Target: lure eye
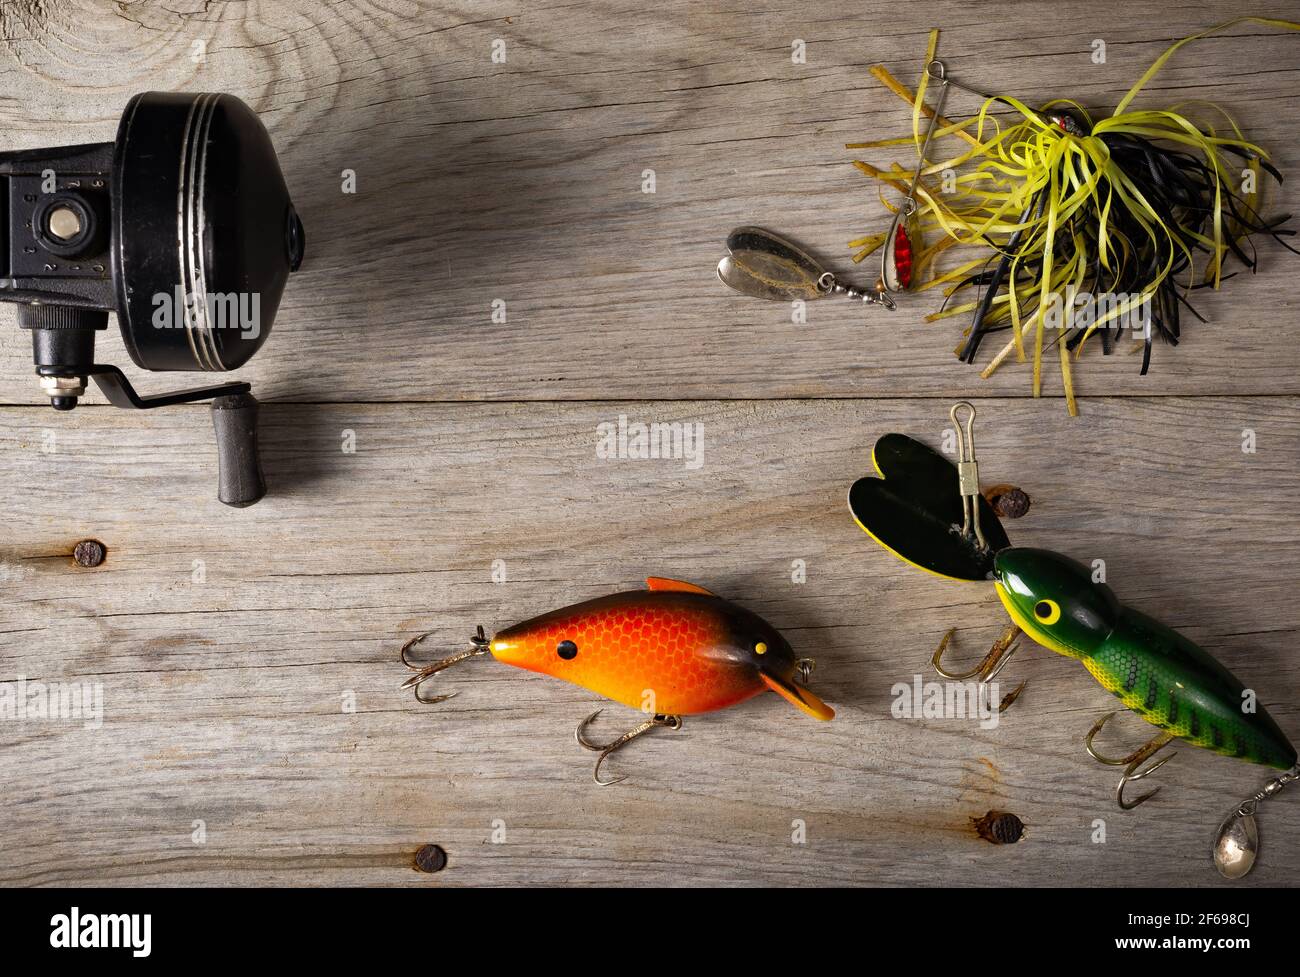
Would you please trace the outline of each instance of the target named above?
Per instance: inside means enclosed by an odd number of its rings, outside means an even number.
[[[766,643],[760,641],[755,644],[754,651],[757,655],[762,655],[766,653],[768,649],[768,647]]]
[[[571,660],[575,658],[578,652],[577,644],[570,640],[564,640],[559,643],[557,647],[557,653],[560,658],[564,660]]]
[[[1054,601],[1045,599],[1038,602],[1034,608],[1034,614],[1037,621],[1042,624],[1049,625],[1056,623],[1060,619],[1061,613],[1060,606]]]

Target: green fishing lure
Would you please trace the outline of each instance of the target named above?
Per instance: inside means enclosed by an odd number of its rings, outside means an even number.
[[[1094,678],[1133,712],[1164,731],[1161,738],[1177,738],[1213,752],[1284,770],[1296,765],[1297,751],[1262,705],[1247,712],[1242,703],[1253,698],[1241,681],[1199,646],[1162,623],[1120,602],[1109,585],[1093,582],[1091,570],[1062,554],[1043,549],[1009,548],[994,557],[994,586],[1013,623],[1039,644],[1062,655],[1080,660]],[[1121,802],[1121,806],[1132,807],[1141,801]]]
[[[849,505],[856,521],[872,538],[905,561],[943,578],[992,582],[1012,623],[977,667],[961,674],[947,671],[941,662],[952,633],[946,634],[931,662],[944,678],[989,682],[1004,668],[1023,633],[1050,650],[1080,661],[1097,681],[1129,709],[1160,730],[1147,744],[1124,757],[1112,758],[1099,753],[1092,742],[1113,712],[1096,721],[1084,739],[1089,754],[1102,763],[1126,767],[1115,792],[1119,806],[1128,811],[1154,796],[1159,788],[1132,799],[1125,798],[1126,785],[1149,776],[1173,756],[1150,760],[1175,739],[1230,757],[1286,771],[1238,808],[1223,825],[1214,851],[1222,874],[1233,879],[1249,872],[1259,846],[1254,817],[1256,804],[1300,776],[1296,748],[1251,691],[1224,666],[1188,638],[1151,617],[1121,603],[1109,585],[1095,581],[1091,570],[1067,556],[1045,549],[1011,547],[994,511],[980,492],[973,438],[974,406],[959,403],[952,410],[960,458],[956,465],[926,446],[899,434],[885,435],[877,444],[872,458],[881,477],[860,478],[849,491]],[[1022,692],[1024,683],[1003,699],[1000,708],[1005,710]],[[970,411],[963,423],[958,414],[963,407]]]

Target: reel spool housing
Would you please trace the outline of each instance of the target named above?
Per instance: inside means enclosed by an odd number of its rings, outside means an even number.
[[[301,266],[305,232],[290,199],[267,131],[248,105],[230,94],[174,94],[150,92],[137,95],[126,106],[114,142],[0,153],[0,256],[8,262],[0,280],[0,300],[19,303],[18,325],[30,331],[39,384],[56,410],[72,410],[91,378],[114,407],[150,409],[211,398],[218,453],[220,501],[235,507],[252,505],[266,493],[257,442],[258,403],[245,381],[141,397],[118,367],[94,362],[96,333],[107,328],[108,312],[115,312],[124,344],[135,365],[151,371],[229,371],[244,365],[267,339],[289,273]]]

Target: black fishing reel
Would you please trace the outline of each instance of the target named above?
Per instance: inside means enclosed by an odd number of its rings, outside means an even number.
[[[248,383],[229,383],[150,396],[139,395],[118,367],[95,362],[96,333],[107,328],[108,314],[115,311],[125,347],[137,366],[154,371],[229,371],[245,364],[267,338],[287,280],[303,259],[304,231],[289,197],[269,135],[254,112],[239,99],[227,94],[142,93],[127,104],[114,142],[0,153],[1,206],[8,212],[0,223],[8,271],[0,281],[0,299],[18,303],[18,325],[31,331],[36,373],[55,410],[72,410],[92,379],[114,407],[150,409],[211,398],[218,453],[220,501],[235,507],[252,505],[266,493],[257,442],[258,403]]]

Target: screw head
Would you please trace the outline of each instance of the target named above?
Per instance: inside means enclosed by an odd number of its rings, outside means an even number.
[[[447,854],[441,846],[434,844],[425,844],[414,855],[414,866],[416,870],[425,873],[435,873],[442,870],[447,865]]]
[[[76,544],[73,553],[73,558],[77,565],[86,568],[92,568],[100,566],[106,558],[106,547],[99,541],[92,539],[87,539]]]
[[[1019,518],[1026,514],[1030,506],[1029,496],[1022,490],[1018,488],[1014,488],[998,497],[994,508],[1002,518]]]
[[[1023,516],[1028,512],[1031,502],[1030,497],[1021,488],[1007,484],[1000,484],[985,490],[983,494],[997,515],[1001,518],[1015,519]]]
[[[1019,817],[1012,813],[990,810],[983,817],[970,819],[979,837],[993,844],[1013,844],[1021,840],[1025,833],[1025,825]]]

